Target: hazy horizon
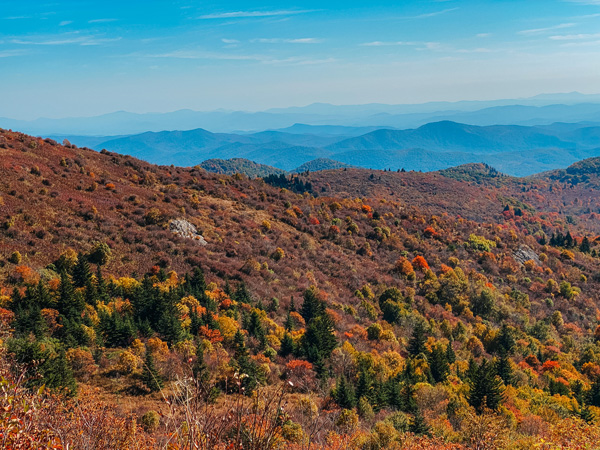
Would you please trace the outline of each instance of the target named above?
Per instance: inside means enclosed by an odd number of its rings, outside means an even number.
[[[171,2],[77,2],[70,0],[57,2],[33,1],[5,4],[0,19],[0,92],[4,100],[0,106],[0,117],[23,119],[95,116],[116,111],[161,112],[189,109],[197,111],[228,110],[261,111],[266,109],[318,103],[349,105],[376,103],[396,104],[524,98],[550,92],[597,92],[600,69],[600,2],[596,0],[505,1],[481,3],[470,0],[433,0],[347,4],[339,1],[263,2],[238,0],[227,3],[203,2],[201,6],[186,0]]]

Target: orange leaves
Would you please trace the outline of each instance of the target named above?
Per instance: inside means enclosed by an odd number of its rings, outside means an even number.
[[[423,233],[424,233],[425,236],[429,238],[437,236],[438,234],[433,227],[430,226],[425,229]]]
[[[26,284],[36,284],[39,278],[37,273],[31,268],[25,265],[20,265],[15,268],[15,278],[18,282],[22,282]]]
[[[551,361],[546,361],[542,366],[542,371],[545,372],[550,371],[554,372],[560,368],[560,364],[556,361],[549,360]]]
[[[290,360],[286,365],[286,369],[290,371],[312,370],[313,366],[310,362],[303,360]]]
[[[223,341],[223,337],[220,331],[218,330],[213,330],[209,328],[205,325],[204,325],[199,328],[199,336],[206,338],[209,341],[214,344],[214,343],[221,342]]]
[[[320,225],[320,222],[318,218],[313,216],[312,215],[309,219],[309,223],[312,225]]]
[[[429,270],[429,266],[427,262],[423,256],[419,255],[413,259],[412,264],[414,267],[421,271]]]
[[[402,275],[407,276],[414,275],[414,268],[412,264],[404,257],[398,259],[395,264],[395,270]]]

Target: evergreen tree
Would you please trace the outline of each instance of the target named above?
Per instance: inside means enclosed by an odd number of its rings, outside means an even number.
[[[333,393],[333,397],[339,406],[344,409],[351,409],[355,406],[356,402],[356,398],[354,388],[344,375],[342,375],[337,382],[336,387]]]
[[[600,407],[600,380],[596,380],[592,385],[590,390],[588,393],[588,400],[589,404],[593,406]]]
[[[475,408],[478,413],[482,413],[486,409],[497,410],[503,400],[503,391],[502,382],[500,378],[496,376],[496,372],[494,366],[484,359],[478,368],[474,378],[470,382],[471,389],[468,397],[469,404]]]
[[[291,335],[286,331],[282,339],[280,348],[279,353],[280,356],[285,357],[293,353],[294,351],[294,342]]]
[[[253,310],[249,316],[248,323],[246,328],[250,336],[254,336],[258,339],[260,343],[262,349],[266,344],[266,333],[263,325],[260,316],[256,310]]]
[[[417,409],[414,413],[413,418],[409,426],[409,431],[415,434],[420,435],[430,435],[430,428],[425,420],[425,419],[420,410],[421,409]]]
[[[287,313],[286,319],[284,323],[284,327],[286,331],[292,331],[294,328],[294,321],[291,316],[289,312]]]
[[[496,349],[498,353],[502,354],[511,355],[516,345],[516,341],[512,329],[505,324],[503,324],[496,338],[494,343]]]
[[[250,293],[247,288],[245,283],[243,282],[239,283],[235,291],[231,297],[233,301],[234,300],[240,303],[252,304],[252,298]]]
[[[324,314],[310,321],[301,340],[301,346],[305,355],[310,362],[315,363],[320,360],[329,358],[332,352],[337,345],[337,339],[335,335],[333,321],[328,314]]]
[[[446,353],[445,351],[446,360],[448,364],[452,364],[456,361],[456,357],[455,353],[453,349],[452,342],[451,343],[450,341],[446,347]]]
[[[579,248],[581,252],[585,253],[589,253],[591,250],[591,245],[589,240],[587,236],[585,236],[582,241]]]
[[[429,364],[431,374],[435,382],[441,382],[445,381],[449,374],[450,370],[448,362],[446,358],[446,352],[441,344],[436,344],[438,345],[433,346],[432,350],[427,357]]]
[[[305,320],[307,324],[313,319],[322,315],[325,313],[325,306],[323,302],[318,298],[318,293],[316,287],[312,286],[304,292],[304,299],[300,313]]]
[[[422,321],[418,321],[415,325],[410,340],[409,338],[408,350],[409,354],[413,357],[425,352],[426,349],[425,344],[427,340],[425,333],[425,329],[424,325]]]
[[[356,398],[366,398],[371,403],[376,403],[375,398],[375,393],[373,389],[373,381],[372,377],[367,370],[363,369],[360,370],[356,388]]]
[[[70,365],[66,357],[65,349],[61,347],[56,357],[51,359],[46,359],[40,368],[43,376],[45,385],[50,388],[62,390],[68,395],[73,396],[77,394],[77,385]]]
[[[504,353],[496,362],[495,370],[498,375],[503,381],[506,386],[511,385],[513,381],[513,371],[510,362],[509,358]]]
[[[73,270],[73,283],[77,288],[86,287],[90,281],[91,283],[92,276],[89,263],[87,259],[84,255],[80,253],[78,257],[78,261]]]
[[[583,404],[579,409],[577,412],[577,415],[588,424],[593,424],[595,421],[595,416],[593,412],[592,412],[587,404]]]
[[[194,377],[197,382],[202,383],[206,382],[210,376],[208,367],[204,360],[204,351],[203,344],[199,343],[197,347],[196,354],[196,359],[192,368],[192,372]]]
[[[152,392],[156,392],[162,389],[163,385],[162,377],[160,375],[154,364],[154,359],[150,351],[146,351],[145,361],[142,376],[142,381],[147,388]]]

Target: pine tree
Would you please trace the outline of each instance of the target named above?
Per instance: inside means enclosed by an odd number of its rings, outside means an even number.
[[[580,251],[584,253],[589,253],[591,250],[591,245],[589,240],[587,236],[585,236],[582,241],[579,248],[580,248]]]
[[[78,257],[78,261],[73,270],[73,282],[75,286],[79,288],[84,287],[91,281],[92,277],[88,260],[84,255],[80,253]]]
[[[40,370],[43,376],[45,385],[50,388],[65,390],[68,396],[75,396],[77,392],[77,384],[66,356],[65,350],[61,347],[56,357],[51,359],[46,359],[42,364]]]
[[[436,344],[438,345],[433,346],[432,351],[428,354],[427,358],[429,363],[431,374],[435,382],[441,382],[445,381],[449,374],[450,370],[448,362],[446,358],[445,350],[441,344]]]
[[[600,407],[600,380],[596,380],[592,385],[590,390],[588,393],[588,400],[589,404],[593,406]]]
[[[242,281],[237,287],[231,298],[237,302],[241,303],[252,304],[252,298],[250,293],[247,288],[245,283]]]
[[[588,424],[593,424],[595,421],[595,416],[593,412],[592,412],[587,404],[583,404],[579,409],[577,412],[577,415]]]
[[[425,419],[420,410],[421,409],[417,409],[414,414],[411,422],[409,426],[409,431],[415,434],[420,435],[430,435],[430,428],[425,420]]]
[[[161,390],[163,386],[162,378],[159,373],[155,366],[154,361],[152,354],[148,351],[146,351],[146,354],[143,372],[142,375],[142,381],[145,385],[151,392],[155,392]]]
[[[336,387],[333,393],[333,397],[338,405],[343,409],[351,409],[355,406],[356,400],[355,392],[354,388],[344,375],[342,375],[337,382]]]
[[[510,362],[509,358],[504,353],[496,362],[495,370],[498,375],[503,381],[506,386],[511,385],[513,381],[513,371]]]
[[[294,351],[294,342],[291,335],[286,331],[282,339],[280,348],[279,353],[280,356],[285,357],[293,353]]]
[[[320,316],[325,313],[325,306],[323,302],[318,298],[318,294],[317,290],[313,285],[304,292],[304,302],[303,302],[300,314],[301,314],[307,324],[313,319]]]
[[[301,340],[301,347],[304,354],[310,362],[315,363],[329,357],[334,349],[337,345],[337,339],[335,335],[333,321],[327,313],[317,317],[310,321]]]
[[[199,343],[197,347],[196,354],[196,359],[192,368],[192,372],[197,382],[203,383],[207,381],[210,376],[208,371],[208,367],[204,360],[204,351],[203,344]]]
[[[373,380],[371,375],[365,369],[361,369],[359,373],[356,389],[356,398],[366,398],[370,403],[374,403],[375,397],[373,389]]]
[[[422,321],[418,321],[415,326],[412,333],[410,340],[409,339],[408,351],[411,356],[416,356],[426,351],[425,345],[427,338],[425,335],[425,329],[424,325]]]
[[[449,342],[446,348],[445,357],[446,355],[446,360],[448,364],[452,364],[456,361],[456,357],[455,353],[453,349],[452,342]]]
[[[503,391],[502,382],[500,378],[496,376],[496,372],[494,366],[484,359],[478,368],[476,373],[470,384],[471,388],[468,400],[470,405],[474,407],[478,413],[482,413],[486,409],[497,410],[503,400]]]
[[[292,331],[294,328],[294,321],[291,316],[289,312],[287,313],[286,319],[284,323],[284,327],[286,331]]]

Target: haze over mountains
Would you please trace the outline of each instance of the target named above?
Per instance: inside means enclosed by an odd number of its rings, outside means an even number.
[[[433,171],[468,163],[486,163],[509,175],[524,176],[569,165],[575,161],[600,154],[600,95],[570,94],[539,95],[528,99],[446,103],[440,102],[415,105],[392,105],[376,104],[339,106],[320,103],[301,107],[273,109],[261,112],[222,111],[202,112],[183,110],[170,113],[137,114],[121,112],[94,117],[65,119],[40,119],[28,122],[0,118],[0,126],[60,139],[66,138],[76,145],[128,154],[155,164],[193,166],[210,159],[244,159],[286,171],[292,171],[316,159],[321,161],[305,167],[333,168],[343,164],[376,169]],[[236,163],[226,163],[230,171]],[[240,170],[249,167],[245,162]]]

